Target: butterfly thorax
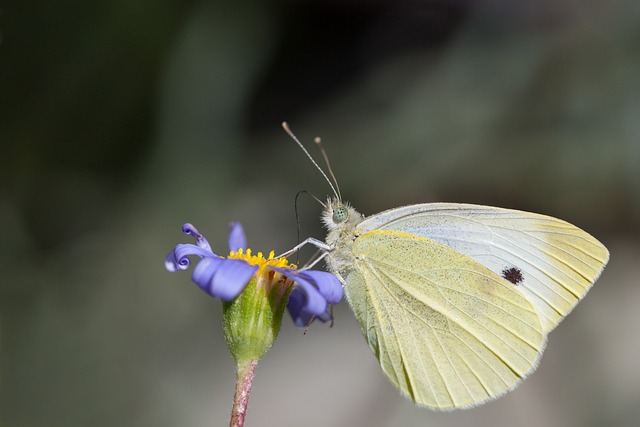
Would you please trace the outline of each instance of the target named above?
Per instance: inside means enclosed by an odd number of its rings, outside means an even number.
[[[354,257],[351,247],[355,238],[355,231],[356,227],[365,217],[348,204],[336,199],[329,199],[322,215],[322,220],[328,231],[326,238],[326,243],[332,248],[326,258],[327,267],[332,273],[340,275],[344,278],[353,265]]]

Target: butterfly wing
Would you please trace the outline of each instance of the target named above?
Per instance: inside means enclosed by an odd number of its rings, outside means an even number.
[[[472,258],[496,274],[514,283],[532,303],[541,318],[543,332],[548,333],[567,315],[586,293],[601,273],[609,258],[609,252],[600,242],[584,231],[564,221],[548,216],[519,211],[479,205],[439,203],[406,206],[386,211],[368,218],[359,225],[355,233],[364,233],[377,229],[402,232],[432,239]]]
[[[514,387],[535,368],[545,344],[545,336],[535,309],[526,297],[511,284],[477,262],[444,245],[422,237],[394,231],[374,230],[359,235],[353,242],[352,249],[354,257],[353,268],[346,276],[345,294],[358,320],[367,342],[378,358],[382,368],[392,382],[419,404],[441,409],[471,406],[499,396]]]

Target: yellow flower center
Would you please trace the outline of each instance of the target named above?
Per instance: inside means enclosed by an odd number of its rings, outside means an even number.
[[[237,252],[231,251],[229,254],[228,258],[244,260],[250,264],[258,266],[259,270],[256,274],[262,274],[267,267],[288,268],[295,269],[298,267],[294,264],[290,264],[286,257],[274,258],[275,254],[273,250],[268,254],[270,255],[266,259],[260,251],[257,255],[252,255],[251,249],[247,249],[246,252],[241,248]]]

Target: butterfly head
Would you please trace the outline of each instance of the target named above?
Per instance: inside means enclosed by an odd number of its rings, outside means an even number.
[[[322,216],[322,220],[325,226],[328,230],[332,230],[337,227],[343,228],[348,227],[353,227],[363,220],[363,215],[361,214],[347,203],[343,202],[336,198],[330,198],[325,205]]]

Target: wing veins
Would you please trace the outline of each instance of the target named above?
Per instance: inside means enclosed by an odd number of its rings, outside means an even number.
[[[460,290],[436,283],[418,273],[413,273],[420,276],[424,281],[432,284],[438,291],[442,297],[448,300],[445,294],[441,293],[441,289],[446,289],[475,299],[475,295],[467,293]],[[390,267],[408,272],[412,272],[411,271],[383,261],[378,259],[368,260],[367,264],[377,263],[383,266]],[[496,297],[501,300],[510,303],[519,308],[534,314],[538,314],[535,309],[531,310],[519,304],[515,304],[501,297]],[[482,301],[503,312],[509,314],[506,310],[488,301],[481,299]],[[518,318],[515,318],[528,327],[532,327],[535,325],[531,325]],[[433,269],[430,271],[444,271],[452,269],[441,268],[437,269]],[[456,269],[458,270],[476,273],[472,270],[464,269]],[[369,267],[372,271],[375,268]],[[406,287],[402,288],[407,291]],[[488,279],[492,280],[494,279],[490,278]],[[422,302],[427,305],[429,304]],[[523,296],[523,298],[527,298]]]
[[[507,246],[495,244],[497,243],[489,239],[482,239],[482,243],[490,243],[489,247],[494,247],[519,259],[525,265],[529,265],[532,271],[536,271],[556,283],[562,288],[579,300],[580,297],[556,278],[550,274],[544,269],[539,267],[511,250]],[[573,277],[563,272],[552,264],[531,252],[524,249],[520,245],[519,247],[542,264],[552,267],[552,269],[559,271],[570,280],[574,282],[579,286],[583,288],[582,283]],[[562,259],[552,256],[546,251],[537,246],[532,245],[534,248],[558,261],[576,273],[588,282],[593,283],[588,279],[584,275]],[[566,296],[559,294],[554,288],[544,285],[547,289],[570,305],[576,302],[567,299]],[[491,232],[491,234],[500,239],[510,243],[511,245],[518,246],[511,240],[498,234]],[[493,257],[498,258],[506,262],[510,262],[492,252],[485,254]],[[462,242],[469,243],[469,241],[461,238],[448,238],[448,240],[456,240]],[[547,299],[540,297],[550,306],[552,305]],[[554,245],[549,245],[557,249],[561,249]],[[544,284],[544,280],[538,279],[542,283]],[[552,306],[555,311],[559,310]],[[563,249],[562,252],[567,253]],[[535,240],[539,240],[537,237]]]
[[[520,356],[524,360],[529,360],[523,354],[504,340],[501,336],[486,328],[477,320],[472,317],[464,310],[459,307],[444,296],[447,302],[457,309],[461,313],[471,321],[480,326],[493,336]],[[449,321],[454,323],[471,335],[480,341],[478,337],[464,325],[427,303],[414,297],[416,299],[442,315]],[[537,351],[536,346],[524,339],[512,330],[507,328],[503,325],[493,321],[493,322],[512,334],[519,340],[533,349]],[[516,374],[515,368],[510,365],[491,347],[483,343],[487,349],[491,351],[495,356],[504,362],[506,366]],[[401,306],[394,295],[388,289],[385,281],[374,273],[380,282],[397,303]],[[409,309],[403,308],[403,310],[411,313],[418,320],[431,328],[431,326]],[[407,286],[402,286],[403,290],[413,296],[414,295],[407,291]],[[530,327],[532,326],[527,324],[516,317],[512,316],[515,319],[519,320],[526,325]],[[440,286],[428,279],[436,288]],[[397,281],[393,281],[399,285],[403,282]],[[370,272],[376,269],[369,267]],[[391,277],[385,274],[387,278],[391,279]],[[364,261],[363,264],[371,264]],[[493,307],[500,309],[498,306]]]
[[[442,351],[456,375],[459,381],[468,391],[470,396],[473,396],[463,378],[455,367],[448,352],[444,348],[436,330],[427,322],[415,314],[412,310],[404,309],[403,312],[408,312],[416,319],[430,329],[440,344]],[[483,356],[470,346],[449,328],[447,332],[475,354],[477,358],[493,372],[495,376],[501,380],[505,386],[509,386],[507,380],[496,370],[487,361]],[[482,343],[486,349],[494,355],[499,360],[518,378],[522,378],[524,374],[521,374],[497,352],[492,346]],[[401,305],[393,293],[389,291],[386,284],[387,282],[381,278],[373,268],[369,267],[369,271],[376,277],[389,296],[395,300],[396,304]],[[487,329],[484,330],[491,334],[524,360],[529,360],[523,355],[515,348],[507,343],[498,335]],[[472,336],[479,342],[481,342],[475,334],[459,323],[430,306],[433,310],[438,312],[446,318],[447,322],[453,322]],[[515,337],[529,346],[538,353],[539,351],[537,348],[512,331],[499,324],[504,329],[512,333]],[[451,304],[467,317],[477,324],[482,326],[479,322],[458,307],[454,304]],[[441,374],[440,376],[447,389],[447,392],[451,399],[451,401],[455,403],[448,386]],[[411,330],[414,337],[414,329],[408,321],[405,321]],[[485,391],[487,391],[485,384],[478,379]],[[430,349],[431,358],[435,363],[435,359],[432,354]],[[385,274],[387,278],[391,277]],[[421,365],[424,365],[421,359]],[[440,369],[436,370],[440,373]],[[492,395],[488,394],[489,398]]]
[[[377,279],[382,286],[381,286],[400,308],[402,305],[395,295],[387,287],[386,283],[378,273],[376,269],[369,267],[368,269],[369,273]],[[433,327],[418,317],[413,311],[402,309],[401,311],[405,318],[405,322],[410,330],[413,338],[412,343],[417,350],[415,334],[411,324],[406,317],[406,313],[408,312],[431,329],[433,333]],[[455,403],[448,385],[439,369],[436,369],[445,387],[451,401]],[[420,358],[420,363],[423,374],[426,378],[429,378],[428,372],[421,357]],[[434,392],[431,381],[427,381],[433,397],[437,404],[439,405],[437,394]],[[429,349],[429,354],[434,366],[438,366],[430,346],[425,346]],[[385,312],[389,313],[384,303],[380,298],[378,298],[380,306],[385,308]],[[371,286],[370,289],[377,293],[380,291]],[[392,322],[393,324],[393,316],[389,316]],[[401,352],[403,359],[406,357]],[[443,353],[446,353],[441,345]],[[394,334],[397,335],[394,327]],[[368,262],[363,264],[368,266]],[[417,354],[422,354],[419,350]],[[403,361],[403,366],[406,365]],[[437,334],[433,334],[437,337]]]

